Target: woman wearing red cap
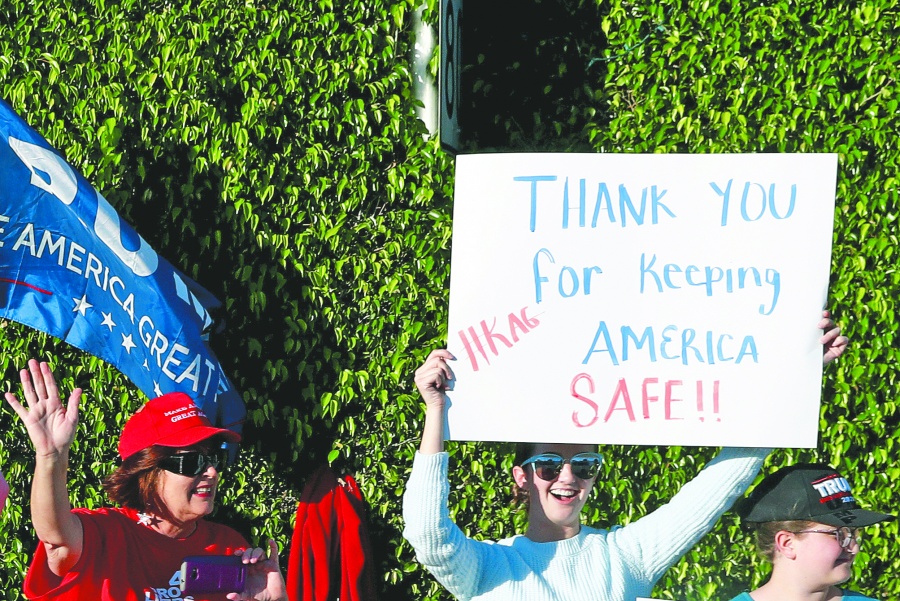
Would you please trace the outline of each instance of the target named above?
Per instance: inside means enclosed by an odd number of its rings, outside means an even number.
[[[91,510],[71,508],[66,487],[68,454],[75,435],[81,389],[74,390],[63,407],[51,368],[33,360],[19,373],[27,409],[9,392],[5,398],[23,421],[37,453],[31,498],[32,521],[40,542],[23,587],[29,599],[132,601],[191,599],[274,600],[286,599],[285,584],[278,565],[277,546],[270,539],[268,551],[251,547],[234,529],[202,519],[213,510],[218,481],[219,451],[223,442],[240,440],[236,433],[214,427],[186,394],[171,393],[150,401],[125,424],[119,443],[122,464],[103,482],[109,498],[122,507]],[[194,596],[180,591],[181,560],[194,555],[237,555],[247,567],[245,591]]]

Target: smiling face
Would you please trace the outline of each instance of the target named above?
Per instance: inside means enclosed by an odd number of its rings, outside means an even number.
[[[158,497],[173,522],[183,524],[197,520],[208,515],[213,511],[219,476],[219,471],[212,464],[207,464],[200,474],[193,475],[189,472],[184,475],[161,469],[157,486]],[[211,453],[209,446],[201,444],[176,451],[176,456],[181,453],[191,451],[200,451],[206,454]]]
[[[514,467],[513,472],[517,486],[527,491],[529,500],[529,523],[526,536],[537,543],[567,539],[577,535],[580,530],[580,514],[596,478],[586,479],[577,478],[572,472],[571,465],[567,462],[560,473],[555,479],[548,481],[536,476],[532,465]],[[568,461],[575,454],[589,452],[596,452],[596,446],[576,444],[540,444],[534,446],[533,454],[548,453],[556,453]]]

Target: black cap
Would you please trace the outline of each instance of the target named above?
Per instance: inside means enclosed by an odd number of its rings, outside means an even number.
[[[777,471],[767,477],[744,499],[739,502],[736,509],[743,521],[755,523],[796,520],[811,521],[837,527],[862,527],[885,521],[894,520],[896,516],[860,509],[852,494],[849,482],[835,469],[825,464],[798,464]]]

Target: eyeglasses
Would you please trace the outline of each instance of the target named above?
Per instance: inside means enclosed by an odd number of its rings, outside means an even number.
[[[842,549],[846,549],[855,541],[859,545],[861,541],[861,533],[858,528],[842,527],[834,530],[814,530],[792,531],[794,533],[819,533],[833,535]]]
[[[215,451],[210,455],[200,451],[191,451],[179,452],[174,455],[160,459],[157,465],[161,468],[172,473],[189,476],[196,476],[204,472],[210,464],[214,468],[218,469],[220,465],[224,466],[227,461],[227,449],[222,448]]]
[[[542,453],[527,459],[521,464],[523,468],[531,463],[536,476],[545,481],[551,481],[557,478],[561,472],[565,463],[570,463],[572,474],[581,479],[591,479],[597,475],[603,460],[601,454],[590,452],[576,454],[566,461],[561,455],[554,453]]]

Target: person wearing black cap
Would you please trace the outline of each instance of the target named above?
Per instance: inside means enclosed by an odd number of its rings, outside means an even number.
[[[853,496],[849,482],[834,468],[822,463],[806,463],[783,468],[766,477],[736,508],[743,522],[754,528],[758,552],[772,564],[772,573],[767,582],[754,591],[742,593],[730,601],[836,601],[853,599],[860,601],[870,598],[855,592],[842,589],[836,586],[850,579],[852,563],[859,550],[862,527],[895,519],[892,515],[861,509]]]

